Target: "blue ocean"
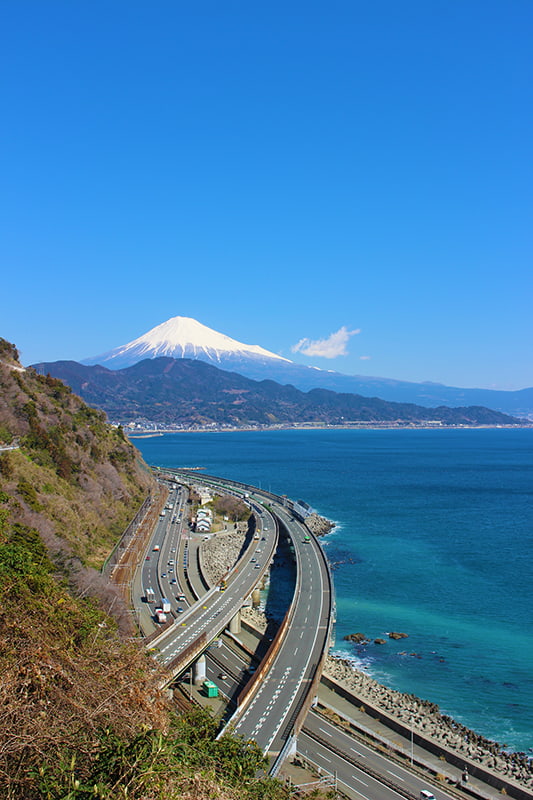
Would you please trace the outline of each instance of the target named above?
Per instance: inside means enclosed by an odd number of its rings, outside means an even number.
[[[167,434],[161,437],[134,440],[149,464],[164,466],[202,466],[209,473],[239,480],[306,502],[337,525],[322,541],[333,570],[337,608],[335,653],[348,657],[383,684],[439,704],[440,710],[477,732],[514,750],[527,752],[533,743],[533,430],[527,429],[400,430],[330,430]],[[373,643],[359,647],[342,639],[346,634],[363,632]],[[406,633],[409,637],[394,642],[386,637],[391,630]],[[374,638],[386,638],[384,645],[374,644]]]

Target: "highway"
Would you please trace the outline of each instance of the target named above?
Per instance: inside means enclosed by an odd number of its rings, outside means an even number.
[[[132,588],[132,598],[141,629],[146,632],[153,629],[155,607],[161,607],[162,598],[168,599],[175,612],[185,605],[177,600],[177,595],[185,591],[185,587],[179,583],[177,566],[179,558],[183,560],[188,558],[189,535],[185,510],[188,493],[184,487],[177,486],[169,494],[164,514],[158,519],[140,570],[136,574]],[[149,603],[145,600],[146,592],[149,588],[153,589],[155,597],[153,602]]]
[[[350,735],[315,712],[310,711],[298,740],[298,752],[312,763],[324,770],[336,775],[341,789],[350,797],[369,797],[375,800],[397,800],[398,796],[418,798],[422,790],[428,790],[435,794],[436,800],[450,800],[451,795],[441,788],[436,788],[425,779],[418,776]]]
[[[331,585],[327,564],[320,547],[308,534],[307,529],[291,515],[278,499],[253,487],[209,476],[202,476],[201,481],[245,496],[260,517],[265,514],[264,505],[268,501],[270,511],[283,525],[292,543],[297,566],[297,582],[291,607],[291,614],[285,635],[281,637],[267,669],[259,668],[249,694],[230,722],[235,733],[246,739],[254,739],[265,753],[276,756],[282,749],[289,736],[295,732],[295,725],[319,676],[322,658],[328,647],[331,628],[332,602]],[[211,611],[211,598],[208,593],[202,601],[206,621]],[[236,602],[242,589],[239,582],[232,583],[232,597]],[[191,646],[191,638],[175,639],[177,648]],[[165,641],[157,640],[162,659],[166,658]],[[203,625],[203,620],[199,617],[194,619],[193,625]]]
[[[288,630],[278,651],[276,658],[253,699],[235,722],[235,733],[247,739],[254,739],[265,753],[279,753],[288,736],[292,733],[296,718],[305,701],[325,650],[329,644],[330,589],[328,575],[315,547],[304,543],[305,529],[282,509],[276,506],[275,513],[287,528],[295,547],[298,579],[293,604],[293,613]]]
[[[177,674],[190,665],[232,620],[268,569],[277,545],[277,527],[273,517],[262,508],[256,515],[256,528],[258,540],[252,538],[244,555],[226,577],[226,588],[222,591],[218,585],[209,589],[198,585],[197,564],[190,564],[191,539],[185,521],[186,489],[178,486],[171,490],[165,515],[157,524],[141,573],[134,585],[134,591],[139,602],[138,609],[143,629],[149,629],[148,621],[164,597],[170,603],[171,611],[167,618],[172,622],[164,627],[159,635],[151,638],[150,647],[157,651],[159,661],[173,674]],[[141,602],[148,588],[154,588],[155,598],[153,603]],[[191,589],[202,597],[187,608],[187,598],[191,599]],[[191,573],[186,583],[178,576]]]

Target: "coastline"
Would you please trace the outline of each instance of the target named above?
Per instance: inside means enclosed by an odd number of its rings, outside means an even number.
[[[482,424],[478,425],[469,425],[465,424],[449,425],[423,423],[419,424],[409,423],[402,424],[385,422],[359,422],[341,425],[313,423],[305,424],[279,424],[267,426],[250,426],[187,428],[180,429],[170,428],[159,428],[154,431],[141,431],[137,434],[123,430],[128,439],[149,438],[170,434],[211,433],[217,434],[222,433],[249,432],[257,433],[283,431],[346,430],[400,430],[404,431],[423,430],[439,431],[460,430],[499,430],[526,429],[533,428],[533,422],[524,419],[521,424],[499,425]],[[112,423],[119,425],[124,423]]]
[[[529,790],[533,789],[533,765],[526,754],[504,751],[501,745],[480,735],[446,715],[441,715],[437,705],[414,695],[404,693],[388,688],[354,666],[347,660],[329,653],[325,661],[323,675],[341,687],[351,696],[353,704],[360,709],[364,709],[363,703],[373,707],[401,723],[418,734],[455,753],[462,758],[490,770],[503,778],[510,779]],[[244,620],[261,635],[266,629],[268,621],[262,610],[254,608],[244,608],[241,612]]]
[[[339,639],[352,631],[365,630],[372,638],[385,635],[384,630],[405,630],[413,636],[417,631],[400,612],[392,619],[384,613],[389,625],[375,627],[374,622],[358,622],[359,612],[348,602],[352,596],[350,587],[351,561],[345,558],[346,548],[353,544],[352,529],[346,526],[352,521],[352,508],[358,505],[368,484],[372,492],[377,481],[372,473],[367,480],[360,481],[367,463],[381,469],[390,450],[394,464],[413,463],[418,468],[429,462],[432,470],[428,473],[437,483],[444,463],[437,456],[446,453],[445,464],[468,466],[475,481],[482,480],[483,494],[492,489],[486,505],[483,497],[478,499],[475,484],[470,485],[463,504],[472,504],[472,514],[485,514],[487,526],[500,518],[492,516],[498,501],[491,498],[504,490],[512,492],[510,499],[524,495],[524,501],[511,502],[511,507],[522,513],[522,521],[530,517],[530,507],[526,503],[529,484],[525,470],[531,467],[531,433],[523,432],[495,433],[491,431],[435,435],[431,433],[396,433],[358,434],[329,433],[325,432],[305,437],[306,433],[267,436],[263,448],[261,435],[251,436],[258,449],[250,452],[247,435],[233,440],[238,446],[236,465],[244,458],[250,460],[251,468],[247,477],[250,482],[270,486],[269,481],[279,477],[278,484],[285,485],[284,477],[289,477],[290,496],[307,498],[306,489],[310,486],[315,507],[327,506],[330,518],[338,523],[330,536],[322,540],[331,562],[340,605],[337,635]],[[380,657],[387,654],[387,648],[378,651],[377,672],[375,663],[351,661],[353,665],[383,684],[401,692],[411,693],[439,704],[443,714],[448,714],[464,725],[496,742],[507,743],[509,751],[526,752],[531,757],[531,705],[526,704],[532,687],[528,682],[528,641],[522,642],[520,623],[527,628],[528,612],[523,602],[518,608],[521,616],[509,618],[509,607],[501,606],[501,625],[495,629],[476,626],[474,619],[462,646],[461,629],[452,628],[452,635],[442,640],[448,649],[437,653],[446,658],[446,664],[438,672],[425,669],[425,665],[400,659],[393,663],[390,678],[386,666],[391,659]],[[221,475],[226,452],[219,447],[227,440],[214,436],[208,445],[202,437],[169,437],[147,440],[146,448],[152,463],[157,463],[169,453],[175,453],[174,460],[184,464],[205,463],[206,471]],[[321,441],[326,466],[349,465],[348,478],[337,484],[337,477],[309,481],[303,468],[292,478],[294,457],[290,456],[279,473],[273,470],[268,459],[263,463],[263,451],[274,454],[277,461],[284,455],[287,441],[303,441],[298,452],[301,461],[314,453],[316,435]],[[503,546],[512,541],[511,554],[524,563],[520,541],[515,537],[501,540]],[[351,660],[352,648],[344,647],[340,643],[333,650],[340,657]],[[345,460],[338,462],[337,439],[345,443],[345,436],[353,443],[340,453]],[[374,584],[363,564],[361,575],[366,590]],[[491,580],[498,595],[502,580],[497,577],[502,574],[499,570]],[[479,576],[480,586],[484,587],[485,574],[476,568],[472,576]],[[422,626],[419,631],[426,638],[434,633],[433,629]],[[380,496],[377,489],[371,497],[379,511]],[[408,485],[418,488],[419,474],[415,473]],[[337,494],[340,500],[340,515],[330,512],[336,507]],[[449,487],[464,484],[460,474],[458,480],[451,480]],[[502,558],[502,570],[506,575],[506,564],[514,559]],[[494,649],[495,663],[491,664],[486,655]],[[466,659],[464,678],[461,683],[461,662]],[[496,465],[503,477],[491,480],[491,474],[496,474]],[[396,485],[392,469],[384,474]],[[405,667],[408,680],[397,679]],[[503,628],[507,618],[517,627]],[[428,668],[430,655],[438,651],[428,646]],[[458,509],[457,520],[468,519]],[[447,684],[443,675],[449,671],[451,679]],[[398,498],[403,501],[403,490],[397,489]],[[444,496],[455,508],[453,497]],[[426,655],[418,645],[411,648]],[[507,516],[501,518],[503,525],[508,525]],[[460,643],[465,651],[455,653]],[[357,490],[353,496],[348,493],[354,486]],[[487,553],[488,564],[495,559]],[[273,584],[274,598],[277,593],[275,580]],[[484,649],[483,642],[487,637],[489,645]],[[403,648],[391,646],[393,653]],[[425,483],[424,472],[420,470],[421,480]],[[473,538],[474,554],[478,539]],[[389,527],[384,523],[384,532],[389,533]],[[499,543],[496,534],[490,541]],[[421,682],[414,680],[420,671]],[[276,614],[280,602],[274,604]],[[454,610],[449,602],[450,616]],[[521,651],[526,659],[519,660]],[[460,562],[469,565],[465,557]],[[523,694],[521,678],[525,680]],[[416,450],[417,460],[411,458]],[[488,483],[483,482],[488,472]],[[375,603],[383,602],[376,596]],[[476,649],[481,660],[477,662]],[[525,551],[530,552],[531,542]],[[457,586],[464,587],[460,580]],[[421,457],[417,457],[421,446]],[[519,475],[518,483],[514,473]],[[432,690],[435,683],[437,691]]]

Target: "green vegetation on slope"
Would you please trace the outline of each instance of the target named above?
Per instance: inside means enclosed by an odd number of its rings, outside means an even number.
[[[136,451],[126,439],[121,429],[108,426],[104,414],[89,407],[59,380],[20,368],[13,360],[14,346],[0,340],[0,444],[19,445],[18,449],[0,453],[0,478],[4,487],[14,498],[16,516],[23,522],[37,528],[49,546],[62,549],[65,558],[74,556],[87,566],[100,566],[113,544],[135,514],[153,484],[153,480]],[[10,360],[1,357],[7,350]]]
[[[9,524],[8,495],[0,494],[0,668],[3,678],[0,690],[0,796],[14,800],[46,800],[102,798],[204,798],[280,798],[286,796],[277,782],[255,779],[256,771],[264,766],[264,758],[256,746],[227,736],[215,742],[217,725],[207,712],[197,709],[178,718],[170,712],[156,686],[158,674],[154,663],[138,645],[122,643],[111,620],[100,612],[93,602],[73,598],[54,577],[54,568],[36,531],[18,524]]]

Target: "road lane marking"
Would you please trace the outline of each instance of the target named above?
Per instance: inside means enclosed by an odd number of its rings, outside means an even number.
[[[389,770],[387,770],[387,772],[403,782],[404,780],[405,779],[395,773]]]

